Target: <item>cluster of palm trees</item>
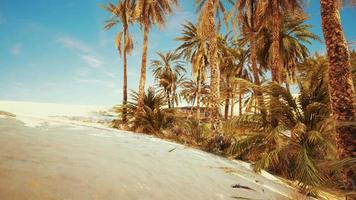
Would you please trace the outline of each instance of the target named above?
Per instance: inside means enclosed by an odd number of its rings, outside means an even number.
[[[147,56],[148,46],[148,36],[150,29],[153,25],[160,26],[165,26],[165,19],[166,15],[171,14],[173,10],[172,5],[178,5],[178,0],[159,0],[155,1],[145,0],[121,0],[116,4],[110,3],[107,5],[100,5],[104,10],[108,11],[111,15],[110,19],[105,22],[104,29],[110,29],[119,23],[123,26],[122,31],[120,31],[115,39],[115,43],[121,56],[122,45],[123,46],[124,64],[123,104],[127,105],[127,54],[130,54],[133,48],[133,43],[129,33],[129,26],[135,23],[140,24],[143,28],[143,52],[142,57],[140,78],[139,87],[139,106],[136,112],[141,112],[143,107],[146,77]],[[126,119],[126,109],[124,109],[123,114],[124,122]],[[120,43],[123,37],[123,45]]]
[[[267,108],[273,104],[266,104],[265,98],[280,98],[276,94],[266,95],[258,88],[266,82],[266,72],[270,72],[272,82],[276,84],[285,84],[287,91],[290,84],[300,81],[296,76],[297,68],[310,55],[306,45],[313,40],[321,40],[309,30],[310,26],[304,23],[308,15],[303,11],[303,0],[196,0],[198,14],[197,25],[187,21],[183,26],[182,35],[176,39],[182,43],[175,51],[164,53],[158,53],[159,59],[151,62],[152,71],[158,85],[167,99],[167,106],[172,109],[179,103],[178,89],[182,88],[180,94],[189,102],[196,105],[197,118],[199,122],[201,101],[210,108],[211,130],[215,135],[219,135],[221,130],[221,123],[220,106],[224,104],[224,117],[233,116],[236,94],[238,95],[239,109],[240,115],[242,111],[242,98],[248,96],[246,105],[250,105],[257,112],[270,116],[269,123],[272,127],[278,127],[279,122],[278,113],[272,113],[277,109]],[[338,150],[339,159],[355,157],[356,148],[355,127],[352,123],[356,121],[356,108],[354,84],[352,80],[351,65],[349,51],[341,25],[339,12],[340,2],[333,0],[320,0],[322,27],[327,50],[328,66],[328,87],[331,105],[331,112],[334,119],[338,122],[336,127]],[[127,85],[127,55],[132,51],[133,42],[129,32],[130,25],[139,24],[143,29],[143,49],[136,112],[138,117],[144,110],[145,88],[147,65],[148,37],[151,26],[163,27],[165,23],[167,15],[172,14],[174,6],[178,6],[178,0],[121,0],[116,4],[110,3],[102,7],[112,15],[105,23],[105,29],[110,29],[119,23],[122,27],[115,40],[119,55],[123,54],[124,64],[124,82],[122,119],[126,123]],[[353,171],[344,171],[344,180],[347,188],[351,188]],[[221,24],[225,24],[226,29],[232,26],[233,32],[239,32],[238,36],[229,33],[225,35],[220,33]],[[193,75],[191,80],[186,80],[185,73],[185,63],[190,63]],[[254,87],[248,87],[239,80],[244,79],[253,83]]]

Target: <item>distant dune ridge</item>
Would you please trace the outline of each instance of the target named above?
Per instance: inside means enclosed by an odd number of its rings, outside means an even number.
[[[116,114],[112,112],[112,108],[109,106],[94,106],[72,105],[67,104],[45,103],[32,102],[14,101],[0,101],[0,115],[14,117],[24,122],[28,126],[34,127],[40,125],[44,120],[48,120],[50,119],[55,120],[77,122],[98,123],[105,124],[110,123],[112,119],[116,118]]]
[[[5,116],[12,117],[16,117],[16,115],[5,111],[1,111],[0,109],[0,116]]]

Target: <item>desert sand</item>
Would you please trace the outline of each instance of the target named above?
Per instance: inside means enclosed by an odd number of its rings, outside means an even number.
[[[297,190],[266,172],[258,174],[253,171],[248,163],[230,160],[181,145],[141,134],[125,132],[105,127],[106,125],[95,123],[99,114],[108,109],[107,107],[87,107],[21,102],[8,102],[0,101],[0,110],[11,113],[17,116],[0,116],[0,200],[45,199],[84,199],[157,200],[180,200],[257,199],[266,200],[305,199]],[[77,120],[82,118],[88,119],[92,115],[96,120]]]

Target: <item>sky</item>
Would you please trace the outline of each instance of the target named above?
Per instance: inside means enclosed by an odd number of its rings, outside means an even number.
[[[103,22],[109,18],[109,14],[100,9],[98,4],[106,4],[108,0],[0,0],[0,100],[25,101],[88,105],[114,105],[120,103],[122,98],[122,60],[119,56],[114,46],[114,37],[121,28],[120,25],[109,31],[103,30]],[[162,29],[153,28],[149,34],[149,51],[148,56],[149,60],[157,58],[156,51],[164,52],[175,49],[179,43],[173,40],[181,34],[181,24],[187,20],[192,21],[196,20],[194,0],[180,0],[180,8],[175,9],[174,15],[168,17],[166,27]],[[138,90],[139,73],[141,58],[143,33],[137,25],[129,29],[134,39],[134,49],[132,55],[128,59],[128,81],[129,89]],[[356,8],[345,8],[340,11],[345,34],[348,41],[356,41]],[[305,8],[310,17],[308,23],[313,25],[312,31],[322,38],[319,1],[315,0],[310,0]],[[325,53],[325,47],[323,43],[314,42],[310,47],[311,52]],[[148,66],[147,71],[147,86],[155,84]],[[117,0],[113,0],[116,4]]]

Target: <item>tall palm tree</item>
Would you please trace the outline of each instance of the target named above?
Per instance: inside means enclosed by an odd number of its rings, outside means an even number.
[[[280,64],[278,68],[278,83],[285,82],[287,90],[289,87],[289,82],[294,79],[295,75],[296,65],[301,62],[307,57],[309,56],[309,52],[305,44],[310,44],[312,40],[320,40],[317,36],[310,32],[311,25],[305,24],[306,18],[301,16],[292,15],[286,14],[282,20],[282,24],[279,35],[280,39],[279,50],[279,60]],[[268,28],[263,28],[259,33],[261,38],[259,40],[260,44],[259,57],[260,64],[264,66],[271,66],[272,70],[272,77],[274,72],[273,66],[275,51],[274,53],[273,40],[273,31]],[[275,120],[271,120],[275,126],[279,125],[276,117]],[[277,81],[272,78],[273,81]],[[275,115],[271,115],[272,117]]]
[[[117,35],[115,39],[115,46],[118,50],[120,57],[123,53],[123,102],[122,118],[123,122],[127,121],[126,113],[127,115],[127,107],[126,109],[128,95],[127,94],[127,54],[131,54],[133,47],[133,42],[131,37],[129,33],[129,25],[134,22],[133,15],[134,4],[132,0],[121,0],[116,7],[113,3],[108,3],[108,5],[101,5],[102,8],[110,13],[111,15],[110,19],[105,21],[104,29],[109,30],[118,24],[122,24],[122,29]],[[123,39],[123,49],[121,43]]]
[[[229,33],[224,36],[225,37],[219,36],[218,39],[218,58],[220,70],[221,80],[221,94],[225,99],[225,110],[224,115],[226,120],[228,118],[230,101],[233,97],[232,91],[233,87],[234,78],[238,77],[241,78],[245,67],[245,57],[248,53],[242,49],[239,45],[235,44],[231,37]]]
[[[219,36],[218,41],[218,57],[220,65],[219,67],[220,73],[220,95],[222,99],[225,99],[224,112],[224,119],[227,120],[228,118],[231,95],[232,92],[231,81],[235,73],[233,72],[236,70],[236,66],[235,61],[233,54],[235,49],[230,48],[229,45],[228,39],[228,35],[224,36],[226,37]]]
[[[143,110],[144,103],[144,99],[146,75],[147,55],[148,45],[148,36],[151,25],[155,25],[161,27],[165,25],[165,16],[171,14],[173,10],[172,6],[174,5],[178,6],[178,0],[154,0],[156,1],[148,0],[136,0],[135,15],[140,24],[144,28],[143,45],[141,68],[138,96],[138,107],[137,111],[140,112]]]
[[[320,0],[321,15],[323,32],[327,49],[327,54],[329,62],[329,87],[332,112],[334,119],[335,119],[342,123],[347,122],[356,122],[356,114],[355,91],[352,80],[350,60],[348,47],[346,42],[341,23],[339,11],[339,2],[334,0]],[[355,126],[345,125],[341,124],[336,128],[338,140],[339,157],[341,158],[356,157],[356,131]],[[352,185],[352,179],[353,173],[350,171],[344,171],[344,180],[346,189],[351,189]]]
[[[203,37],[201,33],[197,31],[197,27],[191,22],[187,21],[183,26],[182,36],[175,39],[183,43],[176,49],[183,57],[185,59],[191,63],[192,67],[192,73],[197,84],[197,89],[196,98],[197,102],[196,107],[196,117],[199,123],[200,119],[200,102],[201,98],[200,96],[202,88],[202,84],[203,84],[206,78],[206,70],[208,63],[208,46],[206,41]]]
[[[219,87],[220,79],[220,74],[219,66],[217,62],[217,42],[218,38],[216,22],[215,18],[220,16],[220,13],[222,13],[226,22],[227,20],[227,14],[222,0],[196,0],[198,7],[199,12],[198,29],[203,35],[203,37],[207,40],[208,46],[208,58],[211,75],[210,77],[211,103],[211,121],[213,132],[217,133],[220,128],[221,124],[220,119],[220,107],[219,109],[220,101],[220,85]],[[231,0],[227,1],[231,3],[235,3]]]
[[[239,28],[243,37],[249,44],[250,56],[250,62],[252,70],[253,77],[254,83],[259,87],[261,83],[260,78],[260,70],[257,66],[257,51],[258,53],[256,37],[260,31],[262,27],[262,20],[257,17],[257,10],[258,0],[242,0],[238,1],[236,5],[238,14],[236,18],[239,24]],[[260,91],[255,91],[256,96],[258,105],[262,110],[263,106],[264,108],[263,97]]]
[[[238,62],[238,68],[237,74],[235,74],[233,79],[232,82],[233,86],[233,91],[236,89],[237,85],[239,86],[237,92],[238,90],[238,95],[239,115],[242,115],[242,101],[243,97],[246,92],[246,91],[242,86],[242,85],[238,83],[238,79],[252,80],[252,79],[249,73],[250,70],[246,67],[246,64],[248,60],[249,55],[248,50],[242,48],[238,46],[237,46],[235,51],[237,54],[236,53],[236,58]],[[231,117],[233,117],[234,111],[234,92],[232,92],[232,99],[233,101],[231,107]]]
[[[272,80],[281,83],[281,75],[282,61],[280,53],[281,39],[280,31],[281,32],[283,16],[288,13],[292,13],[296,14],[296,11],[302,12],[301,7],[303,0],[260,0],[257,6],[258,13],[257,13],[260,19],[265,19],[269,18],[271,20],[263,20],[267,23],[271,23],[267,27],[271,27],[272,43],[272,47],[271,64]]]
[[[177,89],[180,83],[182,83],[184,79],[183,74],[186,72],[183,61],[180,60],[180,55],[174,52],[170,51],[166,53],[162,53],[158,52],[157,53],[160,59],[152,60],[151,65],[153,74],[155,78],[158,82],[158,85],[162,87],[165,94],[167,98],[169,108],[174,108],[174,105],[178,103]]]

